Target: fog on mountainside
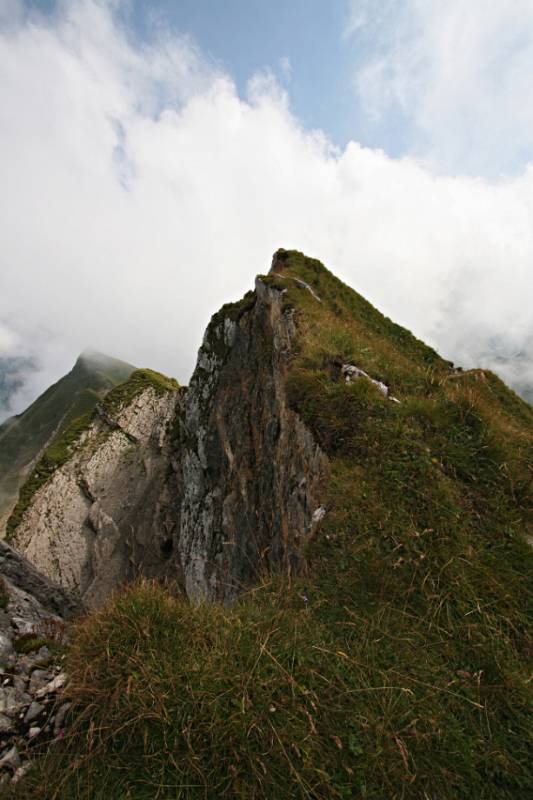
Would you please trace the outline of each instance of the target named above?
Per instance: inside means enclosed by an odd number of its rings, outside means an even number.
[[[17,356],[0,357],[0,423],[12,413],[12,402],[15,395],[26,383],[30,374],[36,370],[36,365],[35,360],[27,357]]]

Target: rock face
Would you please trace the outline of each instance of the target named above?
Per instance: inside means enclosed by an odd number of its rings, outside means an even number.
[[[211,320],[199,353],[198,363],[185,398],[182,459],[184,492],[181,513],[179,549],[188,597],[231,601],[243,587],[258,579],[267,568],[282,568],[289,573],[300,568],[300,545],[311,530],[314,512],[320,505],[320,482],[327,468],[327,460],[300,418],[288,407],[285,380],[289,357],[297,335],[292,310],[283,310],[283,294],[257,279],[255,292],[238,304],[226,307]]]
[[[88,607],[98,606],[115,587],[139,574],[165,576],[168,567],[174,577],[177,568],[169,566],[165,544],[176,521],[175,514],[169,522],[164,510],[168,499],[166,472],[170,461],[169,440],[179,398],[179,389],[159,392],[151,385],[147,385],[112,416],[100,406],[87,430],[83,432],[72,455],[36,493],[15,532],[12,544],[51,580],[70,590],[77,592]]]
[[[8,586],[7,598],[27,596],[26,605],[36,604],[35,611],[37,616],[42,616],[41,609],[47,609],[47,611],[66,619],[76,616],[81,612],[82,608],[76,598],[58,586],[53,584],[22,556],[4,542],[0,542],[0,573],[4,584]]]
[[[266,278],[257,278],[255,292],[249,292],[240,302],[224,306],[212,319],[199,352],[197,365],[188,389],[157,392],[151,385],[117,405],[104,402],[76,443],[69,458],[39,487],[14,529],[13,544],[53,581],[78,592],[87,606],[99,606],[113,588],[141,574],[171,580],[194,601],[205,599],[231,602],[242,589],[273,568],[292,574],[303,570],[302,545],[323,517],[320,487],[329,462],[298,415],[289,406],[285,381],[298,334],[293,309],[284,306],[284,293]]]

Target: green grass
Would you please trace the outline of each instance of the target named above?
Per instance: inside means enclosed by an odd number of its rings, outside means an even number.
[[[330,458],[330,474],[324,487],[327,514],[315,538],[307,546],[307,574],[296,580],[272,575],[229,610],[216,606],[192,607],[148,582],[129,587],[77,628],[67,660],[74,722],[66,739],[41,761],[16,793],[18,798],[71,798],[75,800],[236,798],[266,800],[283,798],[393,800],[524,800],[533,794],[531,632],[533,558],[525,538],[532,530],[533,411],[489,372],[460,373],[406,331],[385,318],[319,264],[296,253],[287,253],[280,272],[265,279],[272,288],[285,289],[283,304],[294,315],[299,330],[286,384],[289,403],[302,417]],[[388,385],[401,404],[390,402],[363,378],[349,385],[338,378],[341,364],[351,362]],[[309,283],[322,300],[318,302],[294,277]]]
[[[162,588],[147,584],[133,586],[79,628],[66,665],[74,680],[69,689],[75,722],[64,744],[52,751],[30,777],[23,796],[55,798],[175,798],[232,797],[255,798],[431,797],[448,798],[529,798],[531,777],[529,704],[522,671],[516,659],[516,631],[502,611],[477,607],[476,594],[452,596],[467,578],[491,582],[489,563],[471,570],[453,567],[437,587],[431,582],[423,598],[408,593],[410,583],[375,566],[354,586],[353,559],[363,568],[366,560],[343,548],[335,578],[316,580],[305,588],[310,600],[308,608],[302,600],[303,586],[264,585],[230,612],[219,607],[192,607],[167,595]],[[321,564],[331,567],[331,553]],[[507,572],[516,580],[512,565]]]
[[[107,394],[104,401],[105,408],[108,413],[112,417],[120,412],[121,409],[129,405],[133,399],[150,386],[160,396],[167,392],[179,389],[179,384],[175,379],[169,378],[159,373],[149,369],[138,369],[133,372],[128,380],[118,385]]]

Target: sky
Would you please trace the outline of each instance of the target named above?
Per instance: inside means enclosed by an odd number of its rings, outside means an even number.
[[[222,303],[239,298],[267,268],[277,247],[295,248],[317,258],[386,313],[460,365],[491,367],[514,385],[533,385],[533,4],[530,0],[333,0],[173,0],[69,0],[65,2],[0,0],[0,419],[19,411],[68,370],[83,349],[95,349],[188,381],[207,321]]]

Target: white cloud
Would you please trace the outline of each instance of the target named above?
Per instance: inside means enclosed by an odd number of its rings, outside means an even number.
[[[268,73],[252,78],[247,99],[240,98],[232,81],[213,68],[187,39],[167,39],[135,49],[105,6],[94,2],[70,2],[51,23],[39,18],[23,19],[0,35],[0,234],[3,242],[0,313],[5,328],[18,337],[20,352],[37,354],[43,367],[30,386],[35,393],[69,368],[80,350],[90,347],[188,380],[207,319],[222,303],[239,297],[252,285],[255,273],[267,270],[272,252],[280,246],[298,248],[320,259],[392,317],[457,361],[494,363],[490,348],[509,354],[533,341],[531,315],[533,239],[533,169],[495,186],[481,179],[438,177],[412,159],[396,160],[353,143],[340,153],[319,133],[306,132],[290,113],[289,98]],[[533,353],[528,352],[523,368],[533,381]]]
[[[0,358],[5,354],[9,354],[16,348],[17,344],[16,337],[13,332],[4,325],[0,324]]]
[[[355,77],[356,87],[364,110],[371,119],[397,125],[398,114],[410,129],[410,149],[429,157],[439,169],[472,174],[480,173],[495,177],[502,173],[517,172],[533,155],[533,3],[529,0],[406,0],[400,3],[393,0],[352,0],[352,11],[344,33],[354,37],[358,62]]]

